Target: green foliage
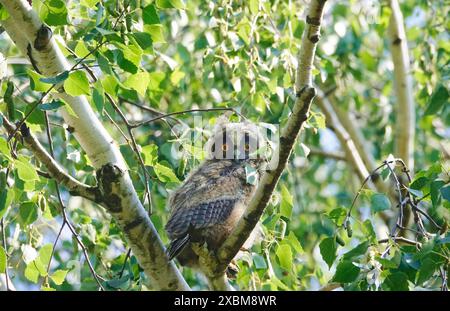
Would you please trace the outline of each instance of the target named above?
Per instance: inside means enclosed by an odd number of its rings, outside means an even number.
[[[7,259],[6,256],[6,252],[2,246],[0,246],[0,273],[4,273],[6,268]]]
[[[71,72],[68,77],[64,82],[64,89],[69,95],[74,96],[85,95],[89,95],[90,91],[89,82],[85,73],[86,72],[80,71],[74,71],[76,72]]]
[[[371,208],[373,212],[380,212],[391,208],[391,204],[389,200],[386,195],[380,193],[376,193],[371,196]]]
[[[337,248],[335,238],[331,237],[322,240],[320,244],[320,251],[323,259],[327,264],[330,269],[337,257],[336,252]]]
[[[232,107],[251,121],[285,125],[295,101],[294,81],[301,36],[306,24],[298,18],[305,15],[305,1],[214,1],[148,0],[143,1],[83,0],[75,1],[45,0],[33,2],[33,8],[51,29],[61,52],[77,67],[52,77],[44,77],[27,64],[11,62],[0,87],[0,112],[15,123],[31,112],[26,124],[49,151],[45,114],[49,117],[55,159],[71,175],[90,186],[96,184],[94,167],[75,139],[78,130],[68,127],[61,119],[61,110],[78,117],[70,106],[54,95],[63,89],[71,96],[85,95],[97,116],[119,146],[139,198],[148,209],[147,187],[151,191],[152,210],[151,219],[165,244],[169,241],[163,229],[168,217],[167,200],[170,192],[183,181],[204,156],[199,147],[186,145],[192,133],[178,133],[177,126],[185,124],[192,128],[198,113],[175,115],[133,129],[141,164],[123,120],[111,104],[112,99],[131,123],[158,117],[154,110],[166,113],[202,108]],[[431,235],[419,238],[416,245],[405,245],[388,237],[399,208],[390,193],[398,193],[390,169],[380,170],[377,178],[386,185],[390,194],[365,187],[351,210],[352,202],[361,184],[349,162],[325,157],[317,150],[340,154],[343,150],[333,133],[329,121],[315,103],[287,166],[261,220],[264,235],[238,262],[240,270],[233,285],[244,290],[315,290],[332,282],[340,283],[345,290],[441,290],[444,273],[449,273],[449,247],[450,183],[447,140],[450,121],[448,56],[450,48],[446,35],[448,8],[442,1],[422,2],[408,0],[401,2],[411,56],[417,119],[412,182],[400,189],[434,220],[441,230],[423,216],[424,229]],[[0,274],[7,268],[14,273],[13,283],[19,288],[50,290],[97,290],[99,286],[87,261],[101,278],[100,283],[107,290],[150,290],[151,281],[146,277],[133,254],[126,258],[128,245],[116,222],[94,203],[72,197],[64,187],[59,187],[67,218],[63,217],[54,181],[45,177],[47,170],[19,140],[10,139],[0,126],[0,217],[3,221],[7,243],[6,247],[0,246]],[[313,67],[314,83],[352,121],[376,164],[382,164],[388,155],[396,153],[396,125],[398,118],[393,70],[386,33],[390,12],[384,4],[373,13],[353,0],[348,3],[327,2],[326,18]],[[5,35],[0,40],[0,52],[13,60],[23,57]],[[181,272],[193,289],[203,290],[207,285],[188,267]],[[212,125],[223,112],[202,112],[203,122]],[[248,183],[256,184],[256,172],[250,165],[246,170]],[[173,146],[181,146],[182,158],[174,158]],[[4,8],[0,8],[0,20],[9,16]],[[204,143],[205,134],[201,131],[198,142]],[[40,97],[53,86],[53,90],[45,98]],[[401,167],[391,167],[400,176]],[[416,235],[407,230],[407,236],[414,239]],[[62,225],[64,229],[57,241],[57,235]]]

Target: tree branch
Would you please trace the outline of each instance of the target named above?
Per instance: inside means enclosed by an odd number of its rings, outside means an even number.
[[[361,180],[370,188],[379,192],[388,194],[392,202],[398,201],[397,200],[396,194],[392,192],[379,176],[378,172],[374,173],[378,167],[370,153],[362,139],[361,135],[358,135],[359,130],[351,120],[341,111],[337,113],[337,105],[333,105],[323,93],[319,89],[319,94],[316,98],[316,102],[325,116],[327,123],[333,127],[334,131],[344,150],[347,158]],[[390,218],[382,212],[379,215],[387,225]],[[370,180],[367,180],[371,174],[375,176],[370,176]]]
[[[396,117],[395,146],[397,157],[403,159],[407,167],[414,173],[414,150],[415,128],[415,106],[413,97],[412,78],[410,70],[410,61],[405,30],[404,27],[403,16],[399,4],[397,0],[390,0],[389,3],[391,10],[391,14],[388,27],[388,34],[394,68],[394,89],[397,102],[396,109]],[[404,217],[404,224],[408,224],[410,220],[410,210],[406,210]]]
[[[347,160],[346,155],[340,152],[333,152],[325,151],[321,149],[315,148],[311,148],[310,151],[309,156],[316,156],[326,158],[333,159],[337,161],[345,161]]]
[[[322,18],[324,5],[326,1],[320,0],[315,0],[310,3],[306,20],[306,27],[303,33],[297,72],[296,89],[297,98],[287,123],[281,132],[280,143],[275,152],[276,156],[272,159],[273,169],[264,173],[254,194],[251,201],[244,214],[231,234],[218,251],[218,264],[216,268],[217,278],[223,278],[223,274],[229,262],[233,259],[249,236],[263,213],[282,173],[285,168],[298,135],[307,119],[312,101],[316,93],[315,89],[312,85],[312,65],[315,53],[316,46],[320,36],[320,25]]]
[[[419,242],[415,241],[402,237],[390,237],[392,238],[383,239],[378,241],[378,243],[388,243],[391,241],[397,242],[401,242],[405,244],[421,247],[422,244]]]
[[[335,133],[343,148],[347,158],[361,180],[364,180],[370,174],[368,169],[364,163],[361,155],[354,142],[353,137],[351,137],[349,133],[343,125],[337,114],[335,112],[328,98],[323,96],[319,89],[319,93],[315,100],[315,101],[325,115],[327,123],[333,127]]]
[[[73,97],[64,92],[62,88],[56,87],[59,93],[51,95],[61,98],[68,104],[75,115],[70,114],[63,106],[61,110],[64,120],[74,130],[73,134],[97,170],[97,177],[101,199],[96,201],[109,211],[125,234],[134,254],[155,288],[159,289],[180,290],[189,290],[189,287],[173,262],[169,262],[165,252],[164,246],[156,230],[138,197],[128,173],[126,164],[116,144],[97,117],[84,96]],[[7,21],[2,21],[2,25],[14,40],[21,43],[17,45],[24,55],[30,56],[27,50],[31,49],[32,59],[44,76],[52,77],[62,72],[72,68],[52,37],[45,41],[39,40],[40,30],[44,27],[38,16],[26,0],[0,0],[0,2],[8,12],[10,16]]]
[[[21,130],[21,136],[26,147],[30,149],[30,150],[41,163],[45,165],[51,177],[55,179],[59,183],[65,186],[72,194],[81,196],[87,199],[94,201],[96,200],[96,191],[94,187],[91,187],[80,182],[71,176],[67,174],[64,170],[51,156],[44,148],[33,134],[32,134],[27,126],[23,123]],[[2,118],[4,126],[8,134],[14,133],[15,129],[14,125],[4,116],[0,112],[0,118]]]
[[[397,99],[396,140],[397,156],[405,161],[406,166],[412,171],[414,171],[414,153],[415,121],[415,106],[413,97],[412,80],[410,68],[410,61],[402,13],[399,4],[397,0],[390,0],[391,14],[389,22],[388,31],[394,69],[395,94]]]

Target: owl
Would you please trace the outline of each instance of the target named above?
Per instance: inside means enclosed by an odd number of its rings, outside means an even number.
[[[170,215],[165,228],[171,241],[168,247],[167,252],[170,259],[177,258],[181,265],[199,269],[199,258],[192,248],[192,243],[206,243],[208,251],[216,251],[228,237],[244,212],[256,188],[261,172],[268,159],[263,155],[267,145],[266,141],[256,125],[250,122],[230,123],[219,121],[205,147],[207,156],[205,161],[187,177],[181,186],[171,194],[169,199]]]

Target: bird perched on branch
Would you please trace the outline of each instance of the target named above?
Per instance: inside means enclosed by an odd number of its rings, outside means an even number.
[[[199,256],[192,247],[193,243],[206,244],[208,251],[217,251],[236,225],[246,208],[256,187],[261,171],[266,163],[267,141],[257,126],[251,122],[227,123],[222,120],[218,121],[212,136],[206,144],[207,158],[198,168],[189,175],[181,186],[170,195],[169,204],[171,210],[169,219],[165,228],[171,241],[167,251],[170,259],[177,258],[181,265],[199,268]]]

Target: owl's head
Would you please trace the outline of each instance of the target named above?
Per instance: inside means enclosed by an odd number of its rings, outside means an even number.
[[[228,121],[228,118],[218,118],[212,134],[206,145],[206,149],[207,159],[230,159],[260,163],[267,161],[271,153],[271,149],[264,128],[249,121],[234,123]]]

